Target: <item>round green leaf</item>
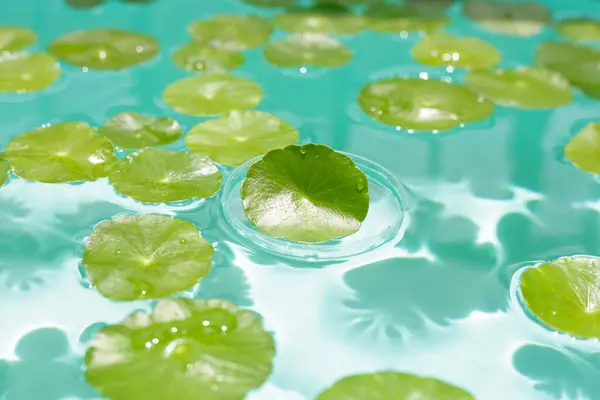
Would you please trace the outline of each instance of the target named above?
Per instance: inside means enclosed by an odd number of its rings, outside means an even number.
[[[223,72],[235,69],[242,65],[245,61],[243,54],[229,51],[198,43],[193,42],[185,44],[174,52],[172,57],[174,64],[183,69],[193,72]]]
[[[217,192],[221,184],[221,174],[213,162],[201,155],[149,147],[130,155],[116,164],[109,175],[109,180],[117,191],[138,201],[152,203],[164,203],[210,197]]]
[[[427,378],[405,373],[387,371],[356,375],[343,378],[317,396],[317,400],[415,400],[419,399],[426,400],[474,400],[473,396],[465,390],[433,378]]]
[[[298,0],[242,0],[246,3],[252,5],[269,8],[270,7],[286,7],[294,5],[297,1]]]
[[[247,217],[259,230],[271,236],[288,239],[292,241],[310,243],[322,242],[350,235],[358,230],[362,221],[366,218],[369,207],[368,180],[366,176],[349,157],[323,145],[308,144],[302,146],[294,145],[270,151],[259,161],[249,167],[247,176],[242,185],[241,192],[244,210]]]
[[[158,146],[171,143],[178,139],[181,135],[182,131],[178,122],[168,117],[163,117],[159,118],[148,116],[133,112],[124,112],[116,115],[107,121],[103,126],[99,128],[99,133],[110,139],[114,145],[126,149],[132,149],[150,146]]]
[[[586,94],[591,97],[600,99],[600,50],[590,47],[560,42],[545,42],[536,50],[535,59],[536,64],[544,68],[557,71],[569,80],[571,84],[577,87]]]
[[[556,29],[558,33],[567,38],[573,40],[578,40],[589,41],[600,40],[600,21],[594,20],[587,18],[572,18],[563,20],[557,24]]]
[[[508,70],[499,69],[495,70],[472,70],[467,74],[465,82],[468,87],[498,104],[514,107],[535,109],[560,107],[570,103],[573,99],[572,91],[568,81],[560,74],[547,70],[530,67],[521,67],[516,69]]]
[[[167,299],[159,301],[150,315],[140,311],[131,315],[120,324],[104,327],[93,339],[86,355],[86,379],[104,395],[112,400],[129,400],[136,399],[155,400],[178,399],[226,400],[242,400],[249,391],[263,385],[272,370],[272,360],[275,354],[275,345],[271,334],[265,331],[258,316],[251,311],[238,309],[234,304],[219,300]]]
[[[149,36],[139,33],[113,29],[92,29],[90,30],[71,32],[53,41],[49,46],[49,51],[60,59],[74,65],[93,69],[108,70],[118,70],[130,67],[147,61],[155,57],[159,51],[159,45],[157,41]]]
[[[462,68],[489,68],[493,67],[499,63],[501,57],[500,53],[493,45],[474,37],[459,37],[440,32],[434,32],[424,36],[412,49],[411,54],[416,60],[426,65],[441,66],[450,66]]]
[[[503,34],[517,36],[532,36],[537,34],[551,21],[551,13],[546,7],[540,4],[532,2],[502,2],[483,0],[466,0],[464,6],[463,11],[466,17],[472,20],[481,26],[491,31]]]
[[[9,164],[5,161],[0,161],[0,188],[8,179],[8,173],[10,169]]]
[[[378,121],[388,125],[399,126],[406,129],[427,130],[443,130],[450,129],[463,123],[468,123],[484,119],[490,116],[494,110],[493,104],[463,85],[448,83],[437,80],[427,80],[415,78],[392,78],[371,83],[363,88],[358,97],[358,102],[363,111]]]
[[[233,110],[243,110],[256,107],[262,99],[263,93],[259,84],[243,78],[224,74],[207,75],[184,78],[168,86],[162,94],[163,100],[171,107],[182,114],[199,116],[214,115]]]
[[[368,26],[371,30],[383,32],[392,32],[415,31],[423,30],[426,31],[436,30],[450,24],[451,20],[441,8],[428,8],[406,5],[382,4],[374,4],[367,10],[366,14],[368,18]]]
[[[104,0],[66,0],[67,4],[68,4],[73,7],[78,8],[88,8],[95,7],[103,3]]]
[[[219,15],[210,20],[195,21],[190,26],[188,30],[194,41],[230,51],[238,51],[257,47],[268,41],[274,27],[271,22],[261,17],[248,15],[233,15],[225,14]]]
[[[346,64],[352,59],[353,55],[352,51],[344,45],[335,39],[321,34],[309,33],[299,33],[288,37],[282,40],[269,43],[265,48],[263,52],[265,59],[272,64],[281,67],[295,67],[308,65],[320,67],[338,67]]]
[[[565,157],[578,168],[584,171],[593,173],[600,174],[600,122],[598,123],[589,123],[585,128],[572,138],[565,148]]]
[[[99,178],[107,176],[108,172],[117,159],[111,142],[106,138],[96,133],[95,129],[82,122],[65,122],[39,128],[16,137],[9,142],[6,149],[6,157],[14,173],[24,179],[49,183],[55,183],[85,181],[93,181]]]
[[[353,13],[343,6],[329,5],[317,5],[309,8],[297,8],[291,9],[284,13],[275,16],[274,23],[280,28],[289,32],[310,33],[317,33],[337,35],[346,34],[354,34],[359,32],[365,28],[366,24],[366,18],[361,15]]]
[[[0,52],[14,52],[22,50],[32,45],[37,41],[37,37],[36,33],[29,29],[19,27],[7,26],[0,26]]]
[[[526,307],[544,324],[559,331],[583,338],[600,338],[600,260],[595,257],[572,257],[552,261],[533,268],[526,269],[520,277],[520,293]]]
[[[194,225],[189,222],[161,215],[150,215],[136,216],[126,215],[98,224],[87,240],[82,262],[91,282],[102,295],[110,299],[126,301],[167,297],[194,286],[198,281],[209,273],[211,268],[211,261],[214,251],[212,245],[202,238]]]
[[[186,146],[193,152],[201,153],[222,164],[233,166],[238,166],[246,161],[263,154],[273,149],[295,144],[299,137],[298,132],[288,123],[269,113],[251,110],[253,111],[233,111],[216,120],[208,120],[193,127],[186,136],[185,141]]]
[[[49,86],[58,79],[61,73],[57,60],[53,57],[47,54],[41,53],[5,53],[0,56],[0,92],[29,92],[41,90]]]

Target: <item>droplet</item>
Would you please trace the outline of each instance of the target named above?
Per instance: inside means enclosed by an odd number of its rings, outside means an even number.
[[[179,240],[180,244],[186,244],[187,242],[187,240],[183,238]]]
[[[301,158],[305,158],[307,152],[304,146],[303,145],[300,149],[300,154]]]
[[[366,185],[362,182],[361,182],[357,184],[356,187],[358,193],[362,193],[365,189]]]

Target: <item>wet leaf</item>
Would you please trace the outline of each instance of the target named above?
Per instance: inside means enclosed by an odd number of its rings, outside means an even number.
[[[578,168],[584,171],[593,173],[600,174],[600,123],[589,123],[585,128],[572,138],[565,148],[565,156],[570,161]]]
[[[366,15],[369,19],[368,26],[371,30],[383,32],[422,31],[430,31],[437,30],[451,23],[450,18],[446,15],[443,9],[439,8],[425,8],[412,5],[382,4],[374,4],[367,10]]]
[[[26,92],[39,91],[49,86],[57,80],[61,73],[57,60],[52,56],[42,53],[5,53],[0,55],[0,92],[18,92],[22,93]]]
[[[309,33],[295,34],[282,40],[269,43],[265,48],[263,53],[266,60],[272,64],[281,67],[295,67],[308,65],[322,67],[338,67],[346,64],[352,59],[353,55],[351,50],[335,39],[321,34]]]
[[[572,40],[591,41],[600,40],[600,21],[587,18],[570,18],[561,21],[557,24],[556,29],[558,33],[567,38]]]
[[[226,50],[233,51],[238,51],[257,47],[268,41],[274,27],[270,21],[259,16],[245,15],[223,14],[208,20],[195,21],[189,27],[188,31],[194,41]]]
[[[0,188],[8,179],[8,175],[10,168],[7,162],[5,161],[0,161]]]
[[[427,65],[440,66],[450,66],[462,68],[491,68],[498,64],[500,60],[500,53],[493,45],[474,37],[461,37],[455,36],[441,32],[434,32],[424,36],[411,50],[412,56],[418,61]]]
[[[174,52],[172,58],[174,63],[181,68],[193,72],[223,72],[235,69],[244,64],[245,60],[243,54],[221,49],[206,45],[192,42],[183,45]]]
[[[158,146],[171,143],[178,139],[181,135],[181,128],[177,121],[167,117],[156,117],[148,116],[133,112],[124,112],[116,115],[107,121],[103,126],[99,128],[99,133],[110,139],[114,145],[126,149],[132,149],[150,146]]]
[[[466,17],[472,20],[481,26],[491,31],[503,34],[517,36],[532,36],[537,34],[542,31],[544,27],[548,25],[551,19],[551,13],[546,7],[538,3],[532,2],[505,2],[482,0],[466,0],[464,4],[463,12]]]
[[[0,52],[14,52],[22,50],[34,44],[37,40],[37,34],[30,29],[13,26],[0,26]]]
[[[354,13],[342,6],[330,5],[317,5],[309,8],[293,8],[284,13],[274,16],[274,23],[280,28],[288,32],[309,33],[317,33],[333,35],[355,34],[363,30],[366,26],[366,18],[359,14]]]

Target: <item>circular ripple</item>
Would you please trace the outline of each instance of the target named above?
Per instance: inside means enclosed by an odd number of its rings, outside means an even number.
[[[234,236],[246,245],[288,258],[315,261],[324,261],[347,258],[361,254],[379,247],[395,238],[401,229],[406,207],[406,198],[404,189],[394,176],[382,167],[363,158],[352,154],[344,153],[353,159],[356,164],[367,176],[369,180],[370,208],[366,218],[357,232],[349,236],[318,244],[295,243],[284,239],[275,238],[262,233],[253,226],[244,214],[240,190],[249,166],[258,161],[262,156],[253,159],[240,166],[229,175],[224,184],[221,202],[221,208],[224,218],[224,225],[230,232]]]

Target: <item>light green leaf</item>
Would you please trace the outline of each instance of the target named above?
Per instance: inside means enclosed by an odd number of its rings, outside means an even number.
[[[324,145],[309,144],[301,146],[294,145],[268,152],[264,157],[249,168],[241,189],[244,211],[249,220],[262,232],[275,237],[288,239],[292,241],[309,243],[322,242],[350,235],[358,230],[362,221],[366,218],[369,207],[368,180],[366,176],[354,163],[351,158]]]
[[[211,262],[214,251],[212,245],[202,238],[194,225],[189,222],[161,215],[148,215],[138,216],[126,215],[98,224],[87,240],[82,262],[91,282],[101,295],[114,300],[127,301],[168,297],[178,292],[192,287],[211,270]]]
[[[529,37],[538,34],[551,21],[551,12],[544,6],[534,2],[505,2],[482,0],[466,0],[464,4],[463,12],[467,18],[472,20],[484,28],[494,32],[508,35]]]
[[[299,137],[298,132],[288,123],[271,114],[253,110],[251,111],[233,111],[218,119],[205,121],[193,127],[186,136],[185,141],[186,146],[192,151],[204,154],[219,163],[232,166],[237,166],[253,158],[263,154],[273,149],[295,144]]]
[[[358,97],[358,102],[363,111],[378,121],[388,125],[399,126],[405,129],[428,130],[447,130],[464,123],[474,122],[488,117],[494,112],[494,107],[491,102],[483,98],[465,86],[436,80],[427,80],[415,78],[392,78],[371,83],[363,88]]]
[[[548,262],[536,267],[526,269],[521,276],[520,283],[521,296],[527,308],[542,322],[546,325],[561,332],[584,338],[600,338],[600,260],[595,257],[571,257]]]
[[[9,164],[5,161],[1,160],[0,163],[0,188],[8,179],[8,173],[10,169]]]
[[[57,60],[53,57],[47,54],[41,53],[5,53],[0,55],[0,92],[29,92],[41,90],[49,86],[57,80],[61,73]]]
[[[0,26],[0,52],[14,52],[22,50],[34,44],[37,40],[37,34],[31,30],[26,28],[10,26]]]
[[[280,28],[289,32],[310,33],[318,33],[334,35],[353,34],[360,32],[366,27],[366,18],[361,15],[353,13],[343,6],[333,5],[318,5],[308,8],[293,8],[282,14],[276,15],[273,22]]]
[[[167,299],[159,301],[150,315],[140,311],[131,315],[118,325],[105,326],[94,338],[86,355],[86,379],[104,395],[112,400],[130,400],[134,399],[155,400],[180,399],[224,400],[242,400],[249,391],[262,385],[270,374],[275,353],[275,345],[272,336],[265,331],[258,316],[250,311],[238,309],[234,304],[219,300]]]
[[[383,32],[424,31],[428,31],[437,30],[449,24],[451,20],[441,8],[427,8],[408,5],[382,4],[374,4],[367,10],[366,15],[369,19],[368,26],[371,30]]]
[[[158,146],[171,143],[178,139],[181,135],[182,131],[178,122],[168,117],[163,117],[159,118],[148,116],[133,112],[124,112],[116,115],[107,121],[103,126],[99,128],[99,133],[110,139],[114,145],[126,149],[132,149],[150,146]]]
[[[164,203],[210,197],[217,192],[221,184],[221,174],[214,163],[205,157],[197,154],[193,154],[149,147],[131,155],[118,162],[110,173],[109,180],[117,191],[138,201],[152,203]]]
[[[433,378],[426,378],[410,374],[387,371],[350,376],[343,378],[327,389],[318,396],[316,400],[434,400],[474,400],[473,396],[465,390]]]
[[[223,72],[235,69],[244,64],[245,60],[243,54],[217,48],[207,45],[192,42],[183,45],[174,52],[172,56],[173,62],[180,68],[193,72]]]
[[[600,40],[600,21],[594,20],[587,18],[570,18],[561,21],[557,24],[556,29],[558,33],[567,38],[573,40],[591,41]]]
[[[321,34],[311,33],[299,33],[288,37],[282,40],[269,43],[265,48],[263,53],[266,60],[272,64],[281,67],[295,67],[308,65],[322,67],[338,67],[346,64],[352,59],[353,55],[351,50],[335,39]]]
[[[189,27],[188,31],[194,41],[230,51],[238,51],[257,47],[267,42],[273,30],[273,26],[271,22],[261,17],[249,15],[222,14],[215,17],[210,20],[195,21]]]
[[[297,1],[298,0],[242,0],[246,3],[252,5],[269,8],[270,7],[286,7],[294,5]]]
[[[585,128],[572,138],[565,148],[565,157],[578,168],[584,171],[593,173],[600,174],[600,122],[595,123],[589,123]]]
[[[468,87],[498,104],[514,107],[536,109],[561,107],[572,102],[573,96],[569,82],[560,74],[547,70],[530,67],[521,67],[516,69],[508,70],[499,69],[495,70],[474,70],[468,72],[465,82]]]
[[[49,183],[55,183],[85,181],[93,181],[107,175],[109,170],[117,159],[111,142],[106,138],[96,133],[95,129],[82,122],[65,122],[39,128],[23,134],[11,140],[8,144],[6,150],[6,157],[14,173],[24,179]]]
[[[500,53],[493,45],[474,37],[461,37],[455,36],[441,32],[434,32],[424,36],[411,50],[412,56],[418,61],[426,65],[441,66],[450,66],[462,68],[489,68],[493,67],[499,63],[501,57]]]
[[[162,94],[163,100],[171,107],[182,114],[200,116],[215,115],[234,110],[243,110],[256,107],[262,99],[263,93],[258,83],[242,78],[224,74],[210,74],[210,75],[190,77],[182,79],[168,86]]]
[[[63,61],[78,66],[102,70],[118,70],[130,67],[147,61],[155,57],[159,51],[159,43],[150,36],[134,32],[112,29],[93,29],[82,31],[74,31],[60,37],[51,43],[48,48],[50,52]]]

